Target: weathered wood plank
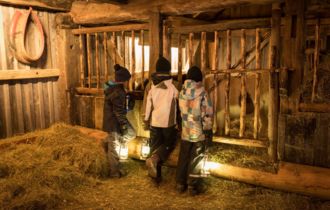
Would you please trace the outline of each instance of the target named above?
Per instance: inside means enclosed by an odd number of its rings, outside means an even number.
[[[189,33],[189,37],[188,50],[188,57],[189,67],[192,67],[193,66],[195,61],[194,60],[194,35],[193,33]]]
[[[144,30],[141,30],[140,33],[140,40],[142,48],[141,63],[142,67],[141,71],[141,75],[142,81],[141,79],[142,89],[146,88],[144,86],[144,82],[145,74],[144,76],[145,72],[144,74],[145,70],[145,53],[144,46],[145,48],[144,43]]]
[[[135,31],[132,31],[131,34],[131,40],[132,38],[131,47],[131,51],[130,60],[131,60],[130,64],[130,68],[132,76],[132,79],[130,80],[131,84],[130,87],[131,89],[129,90],[134,90],[135,88],[135,82],[136,78],[135,71],[136,66],[135,61]]]
[[[10,5],[17,6],[34,7],[49,10],[53,11],[57,11],[68,12],[70,9],[65,8],[52,5],[40,1],[32,0],[27,1],[25,0],[0,0],[0,4]]]
[[[231,81],[230,74],[228,73],[226,74],[225,89],[225,110],[224,114],[225,122],[224,124],[225,128],[225,135],[229,135],[230,133],[230,97],[229,99],[230,93],[230,79]],[[231,66],[231,30],[227,30],[226,47],[226,65],[228,70],[230,70]]]
[[[45,78],[54,77],[58,77],[59,75],[59,69],[50,69],[26,70],[20,69],[22,70],[1,70],[0,73],[0,80],[13,80],[28,79]]]
[[[221,143],[226,144],[236,145],[252,147],[256,147],[267,148],[268,144],[268,141],[266,140],[258,140],[252,139],[240,138],[240,139],[228,137],[224,137],[214,136],[213,138],[213,142]]]
[[[85,69],[84,54],[85,50],[84,45],[84,35],[80,35],[79,38],[79,42],[80,52],[79,56],[80,66],[79,65],[80,69],[80,86],[83,87],[84,87],[85,79],[85,74],[84,76]]]
[[[173,28],[172,31],[174,33],[180,33],[185,34],[193,32],[202,32],[200,31],[210,32],[226,30],[250,29],[261,28],[269,28],[270,26],[270,19],[268,18],[256,18],[254,19],[245,19],[229,20],[219,21],[218,23],[208,24],[196,25],[192,27],[193,26],[184,26],[176,28]]]
[[[246,86],[246,75],[243,73],[241,76],[241,99],[240,103],[241,107],[240,116],[240,122],[239,137],[243,137],[244,136],[245,128],[246,108],[246,99],[247,95]],[[241,58],[242,60],[241,65],[241,69],[245,69],[246,61],[246,38],[245,29],[242,29],[241,32],[242,33],[241,40]]]
[[[138,30],[146,30],[149,28],[149,24],[145,23],[141,24],[130,24],[120,25],[108,26],[96,27],[82,28],[76,29],[72,29],[72,33],[76,35],[79,34],[86,34],[90,33],[107,32],[125,31]]]
[[[90,47],[91,43],[91,39],[90,34],[87,34],[86,38],[87,46],[87,55],[88,71],[88,86],[90,89],[92,84],[91,83],[92,71],[91,68],[92,70],[91,58],[92,60],[91,45]]]
[[[255,83],[255,87],[254,106],[254,126],[253,135],[254,139],[257,139],[258,137],[259,124],[260,112],[260,82],[261,76],[259,72],[257,75],[256,73]],[[260,40],[260,29],[256,29],[256,51],[255,55],[256,61],[256,69],[260,69],[261,67],[261,59]]]
[[[318,81],[317,72],[319,63],[319,59],[320,43],[320,21],[318,21],[315,26],[315,44],[314,55],[313,72],[313,82],[312,91],[311,102],[313,103],[317,94],[317,89]]]
[[[182,83],[182,39],[181,34],[178,34],[178,78],[179,88],[181,91]]]
[[[150,48],[149,53],[149,80],[151,75],[156,68],[156,63],[160,54],[161,54],[161,45],[160,47],[161,39],[161,22],[160,13],[154,12],[150,14],[150,19],[149,34],[153,34],[150,36],[149,37],[149,44]]]
[[[96,76],[96,87],[99,88],[100,86],[100,74],[99,59],[100,61],[99,56],[99,37],[98,33],[95,33],[95,60]]]
[[[214,33],[214,49],[213,60],[214,70],[218,68],[220,56],[219,53],[219,33],[220,32],[216,31]],[[213,113],[215,113],[215,116],[216,116],[217,111],[218,99],[218,95],[217,76],[219,75],[215,74],[214,76],[213,83],[215,87],[214,91],[213,92]],[[213,132],[216,132],[218,127],[217,118],[218,117],[215,117],[213,119]]]

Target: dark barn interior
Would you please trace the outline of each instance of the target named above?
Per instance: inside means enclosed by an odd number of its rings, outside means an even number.
[[[326,0],[156,0],[0,0],[0,209],[323,209],[330,209],[330,2]],[[149,137],[149,131],[144,129],[141,113],[145,87],[155,69],[159,54],[171,61],[171,74],[181,90],[188,68],[194,65],[199,66],[204,76],[203,84],[211,98],[215,115],[213,122],[213,144],[208,153],[211,175],[207,179],[208,190],[205,194],[193,197],[175,192],[175,173],[180,145],[180,140],[165,165],[165,177],[162,183],[156,186],[148,179],[142,153],[143,145]],[[103,130],[104,83],[114,79],[114,64],[119,64],[127,68],[132,76],[127,90],[134,101],[133,109],[126,114],[138,136],[128,144],[128,159],[123,165],[130,172],[126,177],[111,180],[108,176],[109,164],[102,145],[107,135]]]

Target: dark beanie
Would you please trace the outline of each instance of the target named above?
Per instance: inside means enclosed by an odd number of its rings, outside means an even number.
[[[118,82],[123,82],[128,81],[131,77],[131,75],[129,71],[124,67],[119,65],[120,64],[116,64],[114,65],[115,73],[115,81]]]
[[[171,70],[171,65],[169,61],[165,58],[162,56],[161,55],[157,61],[156,66],[156,72],[158,72],[169,73]]]
[[[187,73],[187,79],[194,80],[192,81],[198,82],[202,81],[203,77],[201,70],[196,66],[192,66],[191,69],[190,67]]]

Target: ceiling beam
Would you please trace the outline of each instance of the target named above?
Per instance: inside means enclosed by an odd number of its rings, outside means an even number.
[[[72,3],[71,14],[75,23],[82,24],[104,24],[114,22],[134,20],[148,20],[150,12],[160,12],[161,14],[172,15],[194,14],[199,12],[218,11],[222,8],[253,4],[271,4],[275,2],[281,2],[281,0],[228,0],[224,1],[216,0],[203,1],[197,0],[160,0],[156,1],[144,0],[133,0],[124,5],[120,4],[100,3],[96,3],[79,1]]]
[[[23,0],[0,0],[0,4],[16,6],[33,7],[49,10],[56,11],[64,12],[68,12],[70,9],[71,8],[66,8],[63,6],[58,6],[54,4],[44,3],[44,1],[30,0],[29,1]]]

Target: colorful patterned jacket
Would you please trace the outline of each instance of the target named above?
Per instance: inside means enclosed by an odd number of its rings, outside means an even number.
[[[191,80],[186,80],[184,84],[183,88],[179,96],[179,107],[181,112],[182,122],[182,139],[187,141],[196,142],[205,140],[205,136],[203,131],[212,129],[213,117],[213,112],[212,103],[201,82],[196,83],[195,81]]]

